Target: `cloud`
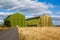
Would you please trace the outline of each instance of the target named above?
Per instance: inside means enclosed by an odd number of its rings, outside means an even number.
[[[50,3],[47,5],[49,8],[53,8],[58,7]]]
[[[58,15],[51,15],[52,18],[60,18],[60,16]]]
[[[55,6],[49,3],[50,4],[47,4],[43,2],[38,2],[38,0],[11,0],[13,1],[9,0],[0,0],[0,5],[3,7],[0,7],[2,9],[6,9],[10,11],[11,10],[18,11],[24,13],[34,14],[37,13],[38,14],[39,13],[43,13],[43,12],[48,10],[48,8],[52,8],[55,7]]]
[[[0,20],[3,19],[4,19],[9,15],[14,13],[3,12],[0,12]]]
[[[9,15],[14,13],[4,12],[0,12],[0,24],[4,22],[3,20]]]
[[[32,13],[34,14],[37,13],[40,13],[48,9],[48,7],[44,4],[46,3],[38,2],[40,3],[33,1],[20,1],[21,5],[16,6],[9,9],[7,10],[15,10],[16,12],[16,10],[20,12],[27,13],[33,14]]]
[[[51,15],[53,14],[52,11],[48,11],[50,10],[42,12],[49,15]]]
[[[54,25],[60,25],[60,16],[58,15],[51,15]]]
[[[0,12],[0,18],[5,18],[9,15],[14,13],[12,13],[4,12]]]
[[[12,0],[12,1],[11,0],[6,0],[4,1],[4,0],[0,0],[0,5],[3,7],[0,7],[1,9],[5,9],[10,11],[17,11],[25,14],[35,15],[36,16],[36,15],[39,15],[44,13],[46,13],[46,14],[51,14],[52,12],[48,10],[48,8],[53,8],[53,7],[56,7],[53,5],[49,3],[49,4],[47,4],[43,2],[38,2],[38,0]],[[37,14],[35,15],[35,14]]]
[[[9,0],[0,0],[0,5],[2,5],[1,9],[2,7],[2,9],[6,9],[16,6],[20,4],[20,2],[16,0],[11,0],[13,1]]]
[[[3,6],[1,5],[0,5],[1,8]]]
[[[26,19],[36,17],[34,16],[28,15],[30,16],[26,16]]]
[[[39,13],[47,10],[48,9],[48,5],[47,7],[46,3],[41,2],[37,2],[37,0],[31,1],[33,0],[11,0],[13,1],[9,0],[7,0],[3,1],[5,0],[0,0],[0,5],[2,5],[2,7],[0,8],[10,10],[15,10],[16,12],[16,10],[20,12],[27,13]]]
[[[60,25],[60,21],[53,21],[54,25]]]
[[[56,14],[60,14],[60,11],[56,13]]]
[[[2,21],[4,20],[0,19],[0,24],[4,22]]]

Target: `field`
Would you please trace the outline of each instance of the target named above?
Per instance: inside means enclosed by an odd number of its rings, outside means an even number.
[[[0,31],[3,31],[9,29],[6,27],[0,27]]]
[[[20,40],[60,40],[60,27],[18,27],[19,39]],[[0,31],[10,29],[8,28],[0,28]]]
[[[20,40],[60,40],[60,27],[20,27],[19,29],[18,27],[19,36]]]

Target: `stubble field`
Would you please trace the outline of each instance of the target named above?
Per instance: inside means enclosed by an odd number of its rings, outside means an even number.
[[[18,28],[19,36],[19,40],[60,40],[60,27],[20,27]]]

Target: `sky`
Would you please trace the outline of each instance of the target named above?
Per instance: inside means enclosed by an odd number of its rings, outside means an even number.
[[[0,23],[4,22],[3,21],[7,16],[16,12],[19,12],[25,15],[27,17],[25,18],[30,18],[42,15],[42,14],[46,14],[50,16],[51,16],[52,20],[55,26],[56,25],[60,25],[60,0],[0,0]]]

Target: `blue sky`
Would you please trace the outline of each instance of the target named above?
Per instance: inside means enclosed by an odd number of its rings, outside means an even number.
[[[40,2],[45,2],[46,4],[50,4],[49,3],[57,7],[53,8],[50,8],[48,9],[54,13],[52,14],[56,16],[52,18],[55,25],[60,25],[60,16],[59,18],[60,14],[60,0],[37,0]],[[59,17],[56,17],[57,16]]]
[[[49,8],[49,10],[53,11],[55,13],[60,11],[60,0],[37,0],[40,2],[45,2],[46,4],[50,4],[49,3],[55,6],[58,6],[54,8]]]
[[[51,17],[53,21],[54,25],[60,25],[60,0],[11,0],[13,1],[9,0],[0,0],[0,23],[3,22],[3,21],[7,16],[16,12],[19,12],[25,15],[27,19],[28,18],[31,18],[37,16],[39,16],[43,14],[47,14],[47,15],[51,16]]]

